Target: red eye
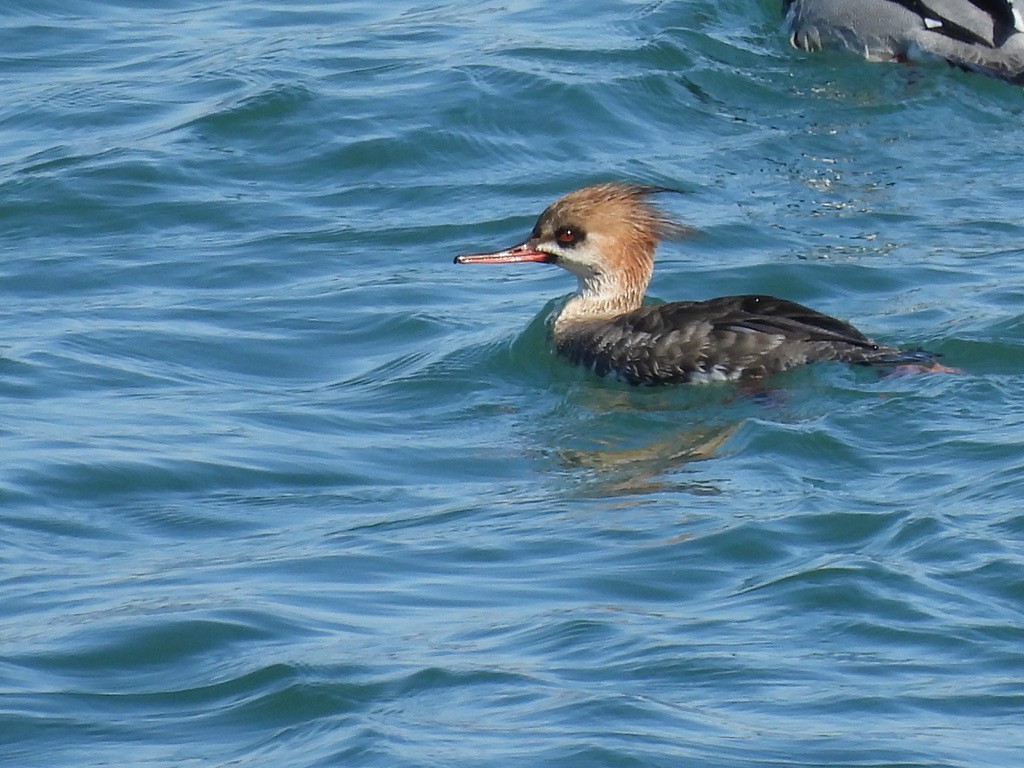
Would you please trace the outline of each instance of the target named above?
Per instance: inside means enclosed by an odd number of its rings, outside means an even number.
[[[569,246],[574,245],[579,241],[580,237],[576,230],[570,227],[562,227],[556,234],[556,239],[560,244]]]

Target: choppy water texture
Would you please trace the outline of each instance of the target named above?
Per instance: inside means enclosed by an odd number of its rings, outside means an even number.
[[[1024,211],[1021,89],[938,66],[906,68],[789,49],[774,0],[258,3],[12,0],[0,12],[0,227],[0,410],[0,763],[13,766],[197,765],[340,766],[1014,766],[1024,759]],[[662,202],[700,233],[662,249],[652,294],[665,300],[754,291],[779,294],[854,321],[879,340],[936,350],[965,374],[878,378],[870,371],[826,364],[778,377],[769,398],[746,399],[727,386],[637,390],[594,379],[551,357],[543,317],[574,283],[553,267],[453,267],[453,253],[514,243],[552,199],[587,182],[618,178],[677,186],[686,193]]]

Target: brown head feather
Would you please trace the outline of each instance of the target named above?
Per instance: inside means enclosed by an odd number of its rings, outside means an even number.
[[[570,221],[574,219],[598,220],[608,222],[618,220],[632,231],[629,239],[640,238],[646,241],[653,238],[655,245],[658,240],[678,238],[687,235],[691,230],[678,222],[650,202],[649,197],[654,194],[679,191],[666,187],[620,182],[607,182],[588,186],[565,195],[547,208],[538,222],[538,229],[545,220]]]
[[[579,261],[567,252],[558,262],[581,277],[581,293],[593,299],[599,293],[602,299],[589,302],[590,311],[619,312],[639,306],[653,271],[655,249],[661,239],[680,236],[689,231],[649,201],[651,195],[672,190],[666,188],[622,182],[608,182],[585,187],[566,195],[548,207],[539,218],[531,237],[539,241],[553,239],[560,230],[571,229],[581,240],[575,251],[580,257]]]

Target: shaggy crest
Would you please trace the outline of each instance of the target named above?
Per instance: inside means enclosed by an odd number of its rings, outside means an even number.
[[[622,182],[608,182],[588,186],[570,193],[553,203],[543,212],[534,230],[535,237],[543,230],[543,225],[552,221],[570,221],[585,218],[617,223],[628,232],[623,233],[635,244],[642,242],[652,251],[659,240],[679,238],[689,234],[691,230],[673,219],[648,199],[655,194],[680,191],[671,188]]]

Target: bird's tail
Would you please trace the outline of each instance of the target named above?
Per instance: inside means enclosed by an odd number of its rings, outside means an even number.
[[[859,363],[879,369],[880,376],[886,378],[923,373],[939,373],[960,374],[965,373],[962,369],[945,365],[940,362],[941,354],[922,349],[902,350],[894,348],[879,348],[874,355],[867,356]]]
[[[926,366],[937,363],[942,354],[929,351],[921,348],[906,350],[895,348],[888,348],[882,347],[877,350],[875,355],[866,356],[862,364],[876,366],[917,365]]]

